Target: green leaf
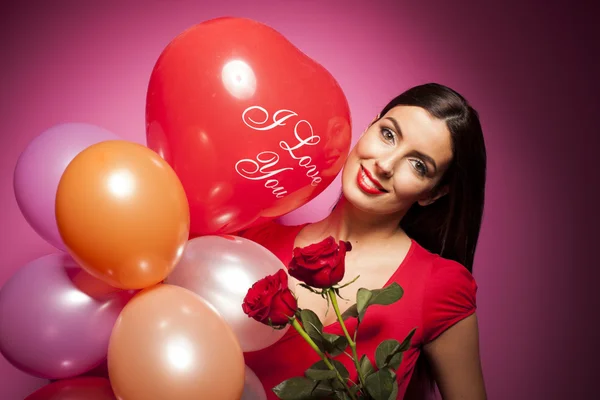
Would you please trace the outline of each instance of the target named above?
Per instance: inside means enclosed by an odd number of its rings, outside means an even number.
[[[325,346],[324,341],[322,335],[323,326],[317,315],[312,311],[308,309],[301,310],[301,319],[303,327],[309,336],[317,345],[321,351],[325,351]]]
[[[334,359],[330,359],[330,361],[340,374],[344,380],[348,380],[350,376],[349,372],[348,371],[344,365],[339,361]]]
[[[351,400],[347,393],[342,391],[343,392],[335,392],[336,400]]]
[[[373,304],[382,305],[389,305],[401,299],[404,293],[403,288],[397,283],[395,282],[381,289],[372,290],[372,296],[369,302],[369,305],[375,305]]]
[[[413,328],[406,337],[400,345],[400,351],[405,351],[409,349],[410,348],[411,340],[416,331],[417,328]]]
[[[349,372],[342,363],[334,359],[329,360],[333,366],[340,374],[345,381],[349,378]],[[322,359],[312,365],[307,371],[330,371],[330,370]]]
[[[362,389],[360,385],[354,385],[350,387],[350,391],[353,395],[358,396],[358,395],[361,390]],[[362,395],[362,392],[361,393]]]
[[[352,317],[358,317],[360,323],[362,320],[367,309],[371,305],[389,305],[399,300],[403,296],[404,292],[400,285],[394,282],[386,287],[381,289],[370,290],[363,288],[358,289],[357,296],[357,303],[349,308],[342,314],[342,318],[345,320]]]
[[[385,369],[380,369],[380,370],[372,374],[366,379],[365,386],[368,393],[374,400],[389,400],[391,393],[392,395],[394,384],[394,380],[389,370]]]
[[[399,388],[398,385],[398,381],[395,379],[394,378],[393,388],[392,392],[388,399],[389,400],[397,400],[398,392]]]
[[[365,378],[374,372],[375,372],[375,370],[371,362],[365,353],[361,358],[359,362],[359,364],[360,370],[364,378]]]
[[[328,360],[339,373],[341,377],[345,380],[349,379],[350,374],[343,364],[337,360],[333,359]],[[329,370],[329,369],[325,364],[323,360],[317,362],[310,367],[312,369],[320,369]]]
[[[328,381],[332,388],[337,391],[343,391],[345,390],[345,386],[338,380],[337,379],[333,379]]]
[[[332,357],[336,357],[336,356],[341,354],[345,351],[349,344],[347,338],[344,336],[340,336],[332,334],[326,333],[322,333],[322,337],[323,337],[326,350]]]
[[[375,356],[376,364],[379,369],[384,368],[389,366],[394,369],[398,368],[402,359],[402,352],[400,349],[400,344],[397,340],[393,339],[388,339],[380,343],[376,349]]]
[[[301,311],[301,320],[305,330],[309,333],[310,329],[317,332],[322,334],[323,326],[317,315],[313,311],[309,309],[305,309]]]
[[[330,399],[333,394],[334,396],[336,392],[330,383],[334,381],[319,381],[315,386],[313,390],[311,395],[311,399]]]
[[[312,398],[312,393],[315,386],[315,382],[305,377],[293,377],[282,382],[273,388],[272,391],[276,394],[279,399],[288,400],[308,400]]]
[[[357,306],[358,305],[354,304],[345,311],[342,314],[342,319],[344,320],[348,320],[346,319],[355,317],[354,318],[358,317],[358,311]]]
[[[391,359],[387,362],[387,366],[388,366],[394,370],[398,370],[403,359],[403,352],[399,352],[390,358]]]
[[[305,371],[305,376],[310,379],[317,381],[326,380],[336,378],[336,372],[328,369],[324,370],[320,369],[315,369],[309,368],[309,369]]]
[[[403,358],[403,353],[410,348],[411,339],[416,331],[416,327],[409,332],[409,333],[402,343],[400,343],[396,340],[392,339],[385,340],[379,344],[376,350],[375,355],[376,364],[379,369],[388,367],[394,370],[398,370]]]
[[[357,304],[358,318],[361,322],[363,318],[370,301],[373,295],[370,290],[364,288],[360,288],[357,293]]]

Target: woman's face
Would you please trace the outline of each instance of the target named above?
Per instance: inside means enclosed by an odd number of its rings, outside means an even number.
[[[450,133],[444,121],[434,118],[423,108],[411,106],[397,106],[372,124],[364,133],[347,158],[342,175],[342,185],[344,197],[357,208],[364,211],[377,214],[391,214],[407,211],[416,201],[425,206],[446,192],[444,187],[435,194],[434,189],[446,171],[453,157]]]

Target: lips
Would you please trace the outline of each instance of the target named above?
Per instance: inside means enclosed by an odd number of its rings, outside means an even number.
[[[375,195],[387,193],[388,191],[384,189],[380,182],[376,180],[368,170],[361,166],[357,175],[357,182],[359,187],[366,193]]]

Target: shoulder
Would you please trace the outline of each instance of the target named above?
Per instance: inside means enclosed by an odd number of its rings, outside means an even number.
[[[469,289],[469,291],[476,292],[477,288],[476,282],[471,272],[463,265],[458,262],[435,255],[434,258],[430,274],[430,283],[443,286],[444,287],[460,289]]]
[[[451,326],[475,312],[476,306],[477,283],[469,270],[458,262],[434,255],[425,288],[423,300],[423,307],[424,339],[425,343],[432,341]]]
[[[416,263],[423,272],[423,276],[426,285],[431,293],[434,288],[443,289],[450,289],[465,285],[476,291],[477,287],[474,277],[468,269],[460,263],[431,252],[423,247],[417,242],[411,239],[412,245],[410,255],[411,262]],[[432,294],[435,294],[435,289]]]

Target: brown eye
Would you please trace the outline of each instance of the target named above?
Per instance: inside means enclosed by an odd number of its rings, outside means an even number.
[[[415,162],[411,165],[413,165],[413,167],[420,176],[426,176],[428,172],[428,169],[425,163],[424,163],[420,160],[412,160]]]
[[[385,127],[382,127],[380,131],[381,134],[383,138],[387,141],[394,141],[394,132],[389,129]]]

